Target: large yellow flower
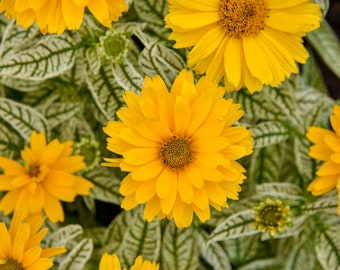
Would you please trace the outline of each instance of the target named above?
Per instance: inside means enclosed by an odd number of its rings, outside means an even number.
[[[317,196],[325,193],[337,187],[339,193],[338,208],[338,213],[340,216],[340,145],[340,105],[336,105],[333,109],[333,115],[330,116],[330,122],[334,131],[329,130],[317,127],[310,127],[307,134],[307,137],[314,145],[310,147],[309,156],[318,160],[324,161],[323,165],[316,172],[317,178],[307,187],[308,191],[311,191],[313,195]]]
[[[0,191],[8,191],[6,195],[0,200],[0,208],[6,216],[14,210],[21,211],[24,217],[44,211],[49,219],[53,222],[64,221],[63,209],[59,200],[72,202],[77,194],[84,195],[89,194],[89,189],[94,185],[82,177],[72,174],[82,169],[85,165],[82,156],[71,156],[72,152],[72,141],[61,143],[56,139],[46,145],[46,139],[44,134],[33,132],[30,139],[30,144],[31,148],[27,147],[21,151],[21,156],[24,162],[24,166],[13,160],[4,157],[0,157],[0,166],[3,170],[3,174],[0,175]]]
[[[115,254],[109,255],[108,253],[104,253],[101,259],[99,267],[99,270],[122,270],[118,256]],[[147,260],[143,260],[142,256],[138,256],[135,261],[133,265],[130,268],[130,270],[158,270],[159,268],[159,264]],[[123,270],[126,270],[126,268],[123,268]]]
[[[48,230],[47,228],[39,230],[43,222],[43,219],[40,215],[28,218],[25,223],[21,223],[21,217],[19,213],[15,213],[12,219],[9,229],[8,230],[4,222],[0,222],[0,237],[1,241],[0,248],[0,269],[15,270],[43,270],[51,268],[53,264],[51,257],[58,255],[65,252],[66,248],[46,248],[44,249],[40,247],[40,243]]]
[[[104,128],[105,133],[109,135],[107,149],[122,156],[122,158],[106,159],[106,166],[119,166],[124,171],[130,172],[121,183],[120,192],[124,197],[122,207],[127,210],[131,209],[140,204],[145,204],[144,216],[146,220],[151,221],[154,217],[174,219],[178,228],[190,226],[194,212],[202,222],[210,219],[210,205],[219,210],[223,207],[227,207],[226,198],[238,199],[238,193],[241,189],[239,185],[244,181],[244,168],[235,160],[252,153],[252,138],[250,132],[241,126],[231,127],[243,114],[239,104],[234,104],[232,99],[227,100],[223,99],[224,89],[210,83],[209,79],[202,77],[195,86],[192,72],[184,70],[176,78],[170,92],[159,75],[152,79],[146,77],[141,97],[127,90],[124,98],[128,107],[120,109],[117,113],[122,122],[112,121]]]
[[[85,7],[87,7],[100,23],[107,27],[111,27],[112,21],[117,21],[118,19],[128,8],[125,0],[45,0],[0,0],[0,12],[5,11],[6,16],[10,19],[15,18],[18,25],[28,28],[36,21],[38,26],[43,33],[56,33],[61,34],[66,28],[72,30],[79,28],[83,20]]]
[[[176,41],[175,48],[182,48],[194,46],[188,55],[188,65],[194,68],[199,73],[204,73],[216,84],[224,76],[224,82],[229,90],[238,89],[245,85],[251,92],[262,89],[264,83],[276,86],[292,73],[298,73],[296,62],[304,64],[309,56],[302,43],[302,38],[306,33],[319,27],[321,15],[319,5],[312,3],[308,0],[189,0],[169,0],[169,14],[165,17],[166,25],[173,31],[169,38]]]

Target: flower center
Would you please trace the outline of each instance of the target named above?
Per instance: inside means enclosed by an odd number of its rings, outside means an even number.
[[[0,270],[23,270],[23,269],[20,264],[16,261],[12,259],[8,259],[10,260],[7,260],[5,264],[0,264]]]
[[[173,169],[181,169],[191,161],[193,157],[193,152],[191,148],[191,144],[189,139],[175,135],[173,135],[170,139],[161,146],[160,153],[161,158],[164,163],[168,166]]]
[[[263,225],[268,226],[278,227],[280,225],[279,223],[282,218],[282,213],[278,207],[279,206],[273,205],[269,205],[265,207],[264,207],[259,214],[260,217],[263,224]]]
[[[30,164],[28,172],[29,176],[33,178],[34,177],[38,177],[40,173],[40,166],[35,164],[31,165]]]
[[[265,0],[221,0],[219,7],[219,11],[220,19],[219,23],[229,37],[230,36],[240,38],[255,34],[264,29],[264,20],[266,16],[267,12]]]

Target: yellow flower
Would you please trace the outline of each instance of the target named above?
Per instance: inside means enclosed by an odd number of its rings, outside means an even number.
[[[0,248],[0,269],[17,270],[43,270],[51,268],[53,265],[52,257],[60,254],[66,252],[66,248],[46,248],[44,249],[40,247],[40,243],[48,230],[47,228],[39,230],[43,222],[43,219],[40,215],[28,218],[25,223],[22,223],[20,214],[16,212],[12,219],[9,229],[8,230],[4,222],[0,222],[0,237],[1,241]]]
[[[241,126],[231,127],[243,114],[239,104],[234,104],[232,99],[227,100],[223,99],[224,89],[212,84],[203,76],[195,85],[192,72],[183,70],[176,78],[169,94],[165,84],[159,76],[152,78],[146,77],[141,97],[127,90],[124,98],[127,106],[120,109],[117,113],[122,122],[112,121],[104,128],[105,133],[109,135],[107,149],[122,156],[122,158],[105,159],[108,163],[102,165],[120,167],[122,171],[130,172],[121,183],[120,192],[124,197],[121,207],[128,210],[145,203],[144,216],[146,220],[151,221],[154,217],[174,219],[176,224],[179,228],[191,226],[194,212],[203,223],[210,218],[210,205],[219,210],[223,207],[227,207],[226,198],[238,200],[238,193],[241,189],[239,185],[246,177],[242,174],[246,170],[235,160],[252,153],[252,139],[250,131]]]
[[[312,3],[308,0],[288,0],[284,1],[268,0],[169,0],[169,13],[165,19],[167,27],[173,31],[169,38],[176,41],[175,48],[193,47],[188,55],[188,65],[193,68],[199,73],[206,73],[207,77],[217,84],[223,76],[225,85],[229,90],[239,89],[243,86],[247,87],[251,93],[262,88],[264,84],[276,86],[292,73],[298,73],[296,62],[304,64],[309,56],[302,43],[302,38],[306,33],[319,27],[321,15],[319,5]]]
[[[340,216],[340,192],[339,188],[340,182],[339,183],[340,175],[340,105],[336,105],[333,109],[333,115],[330,116],[330,121],[333,131],[317,127],[310,127],[307,133],[307,137],[314,145],[310,147],[309,156],[318,160],[324,161],[323,165],[316,172],[317,177],[313,181],[307,188],[313,195],[317,196],[325,193],[335,188],[338,188],[339,197],[338,204],[338,213]]]
[[[36,22],[42,33],[56,33],[61,34],[65,29],[74,30],[79,28],[83,20],[85,7],[95,16],[100,23],[107,27],[111,27],[112,21],[117,21],[123,12],[127,11],[128,7],[125,0],[44,0],[33,0],[29,1],[25,0],[2,0],[0,3],[0,12],[5,11],[5,15],[10,19],[15,18],[18,24],[26,28],[30,27],[35,22]]]
[[[109,255],[108,253],[104,253],[101,259],[99,267],[99,270],[122,270],[119,259],[116,254]],[[138,256],[135,261],[133,265],[130,268],[130,270],[158,270],[160,265],[155,262],[151,262],[146,260],[144,261],[141,256]],[[126,270],[126,268],[123,269]]]
[[[255,209],[255,219],[254,226],[259,230],[270,233],[270,235],[274,237],[276,234],[282,232],[284,228],[290,225],[290,219],[289,215],[290,207],[288,206],[284,206],[280,200],[273,200],[267,197],[266,202],[261,202]]]
[[[89,190],[94,184],[81,177],[72,174],[82,169],[85,165],[82,156],[71,156],[72,152],[72,141],[61,143],[56,139],[46,145],[46,139],[44,134],[33,132],[30,139],[30,144],[31,148],[27,147],[21,151],[21,156],[24,162],[24,166],[13,160],[0,156],[0,166],[3,170],[3,174],[0,175],[0,191],[8,191],[6,195],[0,200],[0,208],[6,216],[14,210],[21,211],[24,218],[29,215],[45,212],[48,218],[53,222],[64,221],[63,209],[59,200],[63,201],[72,202],[77,194],[84,195],[89,194]]]

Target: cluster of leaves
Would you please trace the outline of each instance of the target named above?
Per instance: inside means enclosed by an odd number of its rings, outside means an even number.
[[[145,75],[152,76],[159,74],[169,87],[179,71],[186,67],[185,50],[176,50],[172,48],[173,43],[167,39],[170,31],[164,27],[164,17],[167,12],[166,0],[140,0],[130,3],[130,10],[112,29],[117,33],[125,33],[129,41],[127,58],[117,62],[107,61],[99,51],[100,40],[109,30],[98,24],[92,16],[86,15],[80,30],[61,34],[42,36],[37,28],[23,29],[0,15],[0,154],[19,160],[20,150],[28,141],[32,130],[44,132],[49,139],[74,140],[76,151],[85,151],[87,167],[81,174],[95,184],[90,196],[65,205],[67,221],[58,225],[48,223],[50,233],[43,243],[47,246],[65,246],[70,251],[57,259],[55,269],[97,269],[100,257],[105,252],[116,253],[124,266],[129,266],[139,254],[145,259],[160,262],[162,270],[217,269],[253,269],[337,269],[340,262],[340,219],[337,215],[337,194],[333,192],[317,198],[313,197],[305,189],[314,178],[319,164],[308,156],[309,143],[305,136],[309,126],[321,126],[329,128],[328,119],[335,101],[330,98],[322,78],[316,55],[340,78],[340,48],[339,41],[325,20],[319,29],[307,35],[306,44],[311,56],[307,64],[301,67],[301,74],[293,76],[277,88],[268,87],[252,96],[245,90],[225,94],[242,105],[246,113],[240,124],[245,125],[251,129],[254,137],[254,154],[240,161],[247,169],[247,179],[244,183],[240,201],[230,202],[230,208],[219,212],[213,212],[211,220],[203,225],[197,221],[188,229],[177,229],[173,222],[153,220],[150,224],[143,219],[141,207],[128,212],[118,210],[121,198],[118,192],[120,180],[125,176],[116,169],[101,167],[98,157],[109,156],[105,148],[107,139],[101,130],[108,120],[116,119],[115,113],[124,103],[122,98],[125,88],[138,93],[142,87]],[[281,200],[291,207],[292,226],[272,238],[254,228],[254,207],[269,197]],[[325,15],[328,8],[328,0],[318,0]],[[106,224],[106,216],[114,217],[110,224]]]

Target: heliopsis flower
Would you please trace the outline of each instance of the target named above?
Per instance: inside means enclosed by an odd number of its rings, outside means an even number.
[[[255,221],[254,226],[259,230],[264,232],[268,232],[274,237],[278,233],[282,232],[285,228],[291,224],[289,215],[290,207],[283,205],[282,201],[278,200],[273,200],[267,197],[266,202],[261,202],[255,209]]]
[[[339,183],[340,175],[340,105],[336,105],[333,109],[333,115],[330,116],[330,122],[334,131],[317,127],[310,127],[307,133],[307,137],[314,145],[310,146],[309,156],[316,159],[324,162],[320,168],[316,172],[316,178],[311,182],[307,188],[313,195],[317,196],[325,193],[335,188],[338,188],[339,198],[340,198],[340,189],[339,190],[340,182]],[[340,216],[340,199],[338,200],[338,213]]]
[[[157,75],[153,79],[146,77],[141,97],[127,90],[124,99],[128,107],[120,109],[117,113],[122,122],[112,121],[104,128],[105,133],[109,135],[107,149],[123,157],[106,159],[106,166],[119,166],[123,171],[130,172],[121,183],[120,192],[124,197],[121,207],[128,210],[145,203],[144,218],[150,222],[154,217],[173,219],[179,228],[191,226],[194,212],[202,222],[210,219],[210,205],[219,210],[224,207],[228,207],[226,199],[238,199],[238,193],[241,189],[240,185],[246,177],[242,174],[246,171],[236,160],[252,153],[252,140],[251,133],[244,126],[232,126],[243,114],[239,104],[234,104],[232,99],[224,100],[224,89],[210,83],[209,79],[202,77],[195,86],[192,72],[183,70],[176,78],[169,92],[163,80]]]
[[[5,11],[5,15],[10,19],[15,18],[18,25],[28,28],[35,22],[36,22],[42,33],[56,33],[61,34],[65,29],[74,30],[79,28],[83,20],[85,8],[87,8],[96,18],[100,23],[107,27],[111,27],[112,21],[117,21],[123,12],[127,11],[128,7],[125,0],[53,0],[33,0],[29,1],[13,0],[2,0],[0,3],[0,12]]]
[[[119,259],[116,254],[109,255],[108,253],[104,253],[101,259],[99,267],[99,270],[122,270]],[[147,260],[143,260],[142,256],[138,256],[135,261],[133,265],[130,268],[130,270],[158,270],[160,265],[155,262],[151,262]],[[123,270],[126,270],[126,268],[123,268]]]
[[[21,215],[16,212],[13,217],[8,230],[4,222],[0,222],[0,237],[1,241],[0,248],[0,269],[7,270],[43,270],[51,268],[53,265],[52,257],[60,254],[66,252],[66,248],[41,248],[40,243],[49,229],[45,228],[39,230],[43,222],[43,218],[40,215],[28,218],[23,224],[21,221]]]
[[[302,38],[306,33],[319,27],[321,17],[320,6],[307,0],[289,1],[265,0],[194,0],[190,1],[182,0],[169,0],[169,13],[165,19],[167,27],[173,30],[168,38],[176,41],[175,48],[193,47],[187,57],[189,66],[194,68],[198,73],[206,73],[207,77],[217,84],[223,76],[225,85],[229,90],[239,89],[245,85],[251,93],[262,88],[264,84],[276,86],[292,73],[299,73],[296,63],[305,63],[308,56],[307,52],[302,43]]]
[[[56,139],[46,145],[46,139],[44,134],[33,132],[30,138],[30,148],[26,146],[21,152],[21,156],[25,164],[23,165],[16,161],[0,156],[0,166],[3,170],[3,174],[0,175],[0,191],[8,191],[3,197],[0,202],[0,208],[6,216],[14,210],[21,211],[24,218],[28,215],[42,213],[42,210],[52,222],[64,221],[64,217],[63,210],[60,201],[72,202],[77,194],[82,195],[89,195],[89,189],[94,185],[82,177],[72,174],[82,169],[85,165],[82,156],[72,156],[72,146],[73,142],[69,141],[61,143]]]

